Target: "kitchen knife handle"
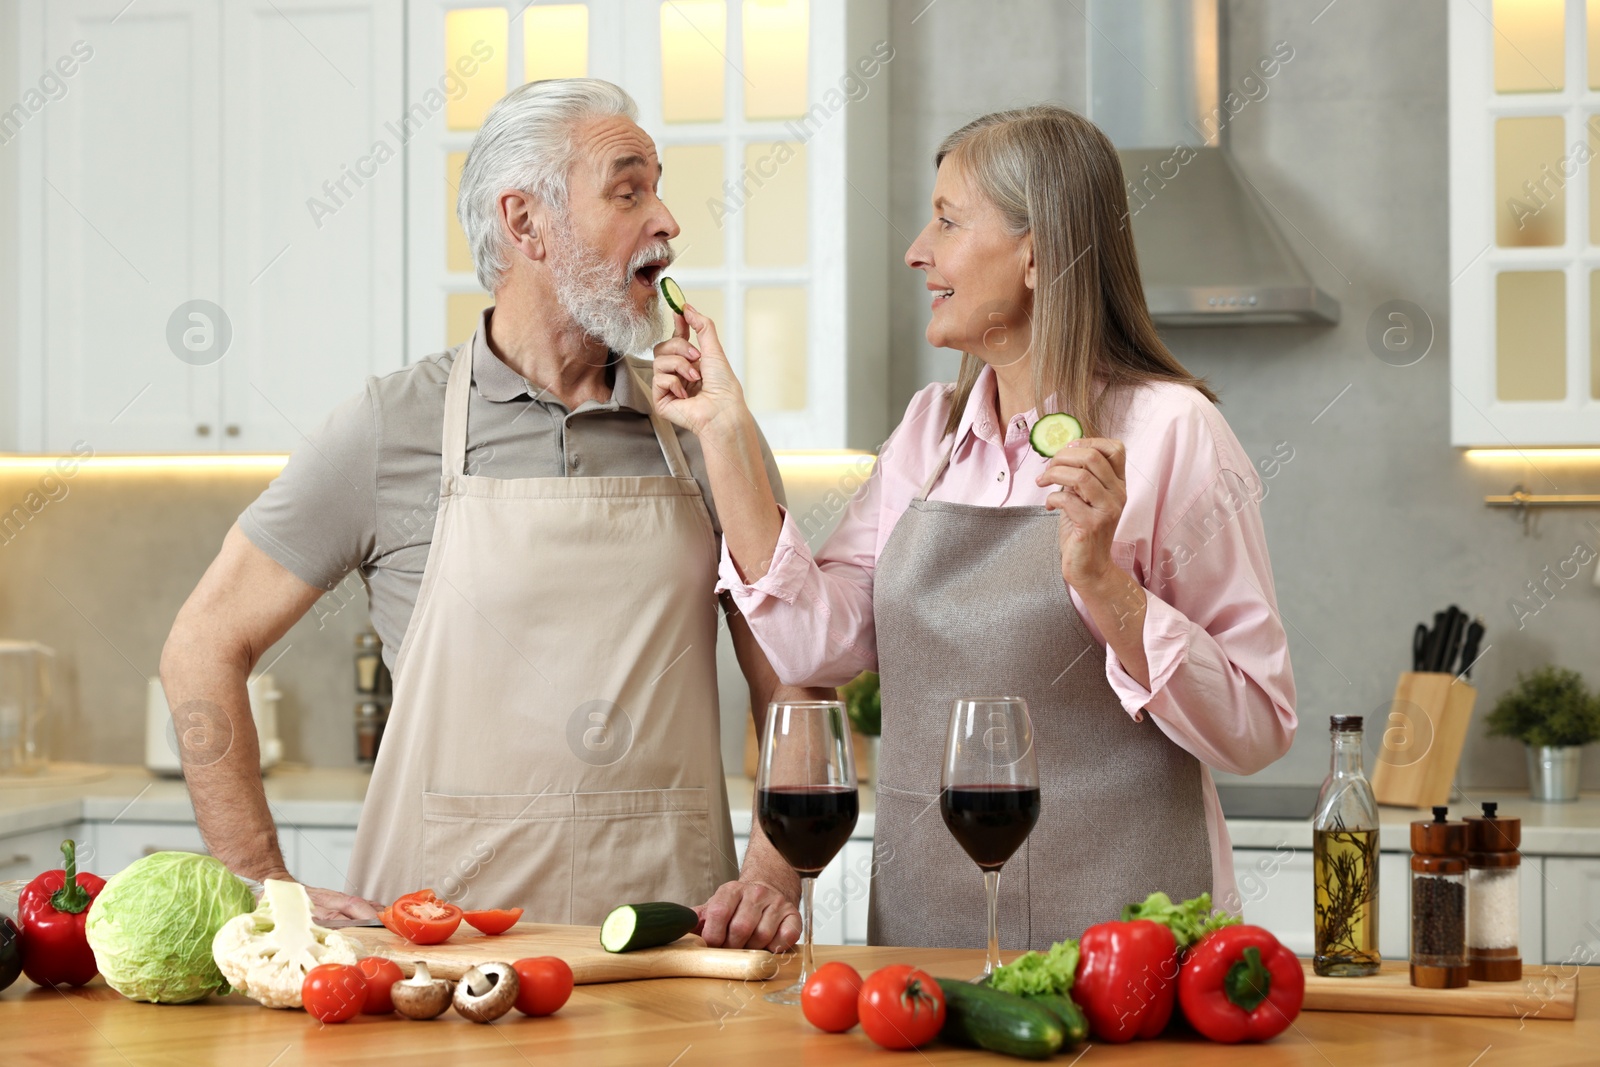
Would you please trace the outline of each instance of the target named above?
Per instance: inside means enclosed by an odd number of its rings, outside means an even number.
[[[1448,638],[1444,657],[1441,663],[1441,670],[1446,673],[1453,673],[1453,665],[1461,646],[1466,624],[1466,618],[1464,614],[1458,614],[1454,619]]]
[[[1462,672],[1464,676],[1470,679],[1470,672],[1479,655],[1479,648],[1485,629],[1482,619],[1478,616],[1467,629],[1464,645],[1461,653],[1462,663]]]

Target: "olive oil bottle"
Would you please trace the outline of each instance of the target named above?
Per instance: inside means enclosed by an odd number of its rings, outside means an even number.
[[[1316,975],[1353,978],[1377,972],[1381,960],[1378,943],[1379,828],[1375,798],[1362,766],[1363,719],[1358,716],[1331,716],[1330,721],[1332,748],[1330,771],[1321,788],[1313,820],[1314,900],[1315,939],[1313,965]]]

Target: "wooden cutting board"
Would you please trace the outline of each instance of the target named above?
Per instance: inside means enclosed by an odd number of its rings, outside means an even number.
[[[1314,975],[1310,960],[1302,960],[1306,978],[1304,1010],[1571,1020],[1575,1017],[1578,981],[1576,968],[1552,966],[1525,966],[1521,982],[1472,982],[1466,987],[1455,989],[1423,989],[1410,985],[1408,964],[1403,961],[1384,961],[1379,974],[1358,978],[1333,978]]]
[[[700,937],[690,934],[668,946],[625,953],[608,953],[599,944],[599,927],[520,923],[502,935],[481,935],[464,924],[445,944],[417,946],[383,928],[345,928],[337,931],[360,944],[362,954],[385,956],[395,960],[409,976],[415,961],[425,961],[432,976],[457,980],[474,964],[495,961],[512,962],[526,957],[558,956],[572,967],[577,985],[656,978],[693,977],[760,981],[776,977],[781,960],[766,951],[708,948]]]

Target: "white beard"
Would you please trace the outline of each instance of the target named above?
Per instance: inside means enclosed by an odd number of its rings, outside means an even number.
[[[641,312],[630,297],[635,271],[648,262],[672,258],[671,248],[663,241],[636,254],[626,270],[620,274],[561,220],[550,231],[550,258],[558,302],[566,313],[586,335],[605,344],[609,350],[626,356],[645,353],[666,335],[666,327],[660,309],[660,293],[653,293],[645,310]]]

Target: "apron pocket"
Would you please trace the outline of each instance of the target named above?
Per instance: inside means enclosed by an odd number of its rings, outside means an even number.
[[[422,865],[427,883],[443,898],[466,909],[524,907],[526,922],[570,923],[575,838],[573,828],[573,795],[564,793],[473,795],[422,793]]]
[[[572,825],[578,861],[572,873],[572,923],[597,926],[611,908],[621,904],[650,901],[670,901],[694,907],[705,902],[717,886],[708,791],[701,787],[575,793]],[[715,857],[724,862],[733,863],[732,857]]]

